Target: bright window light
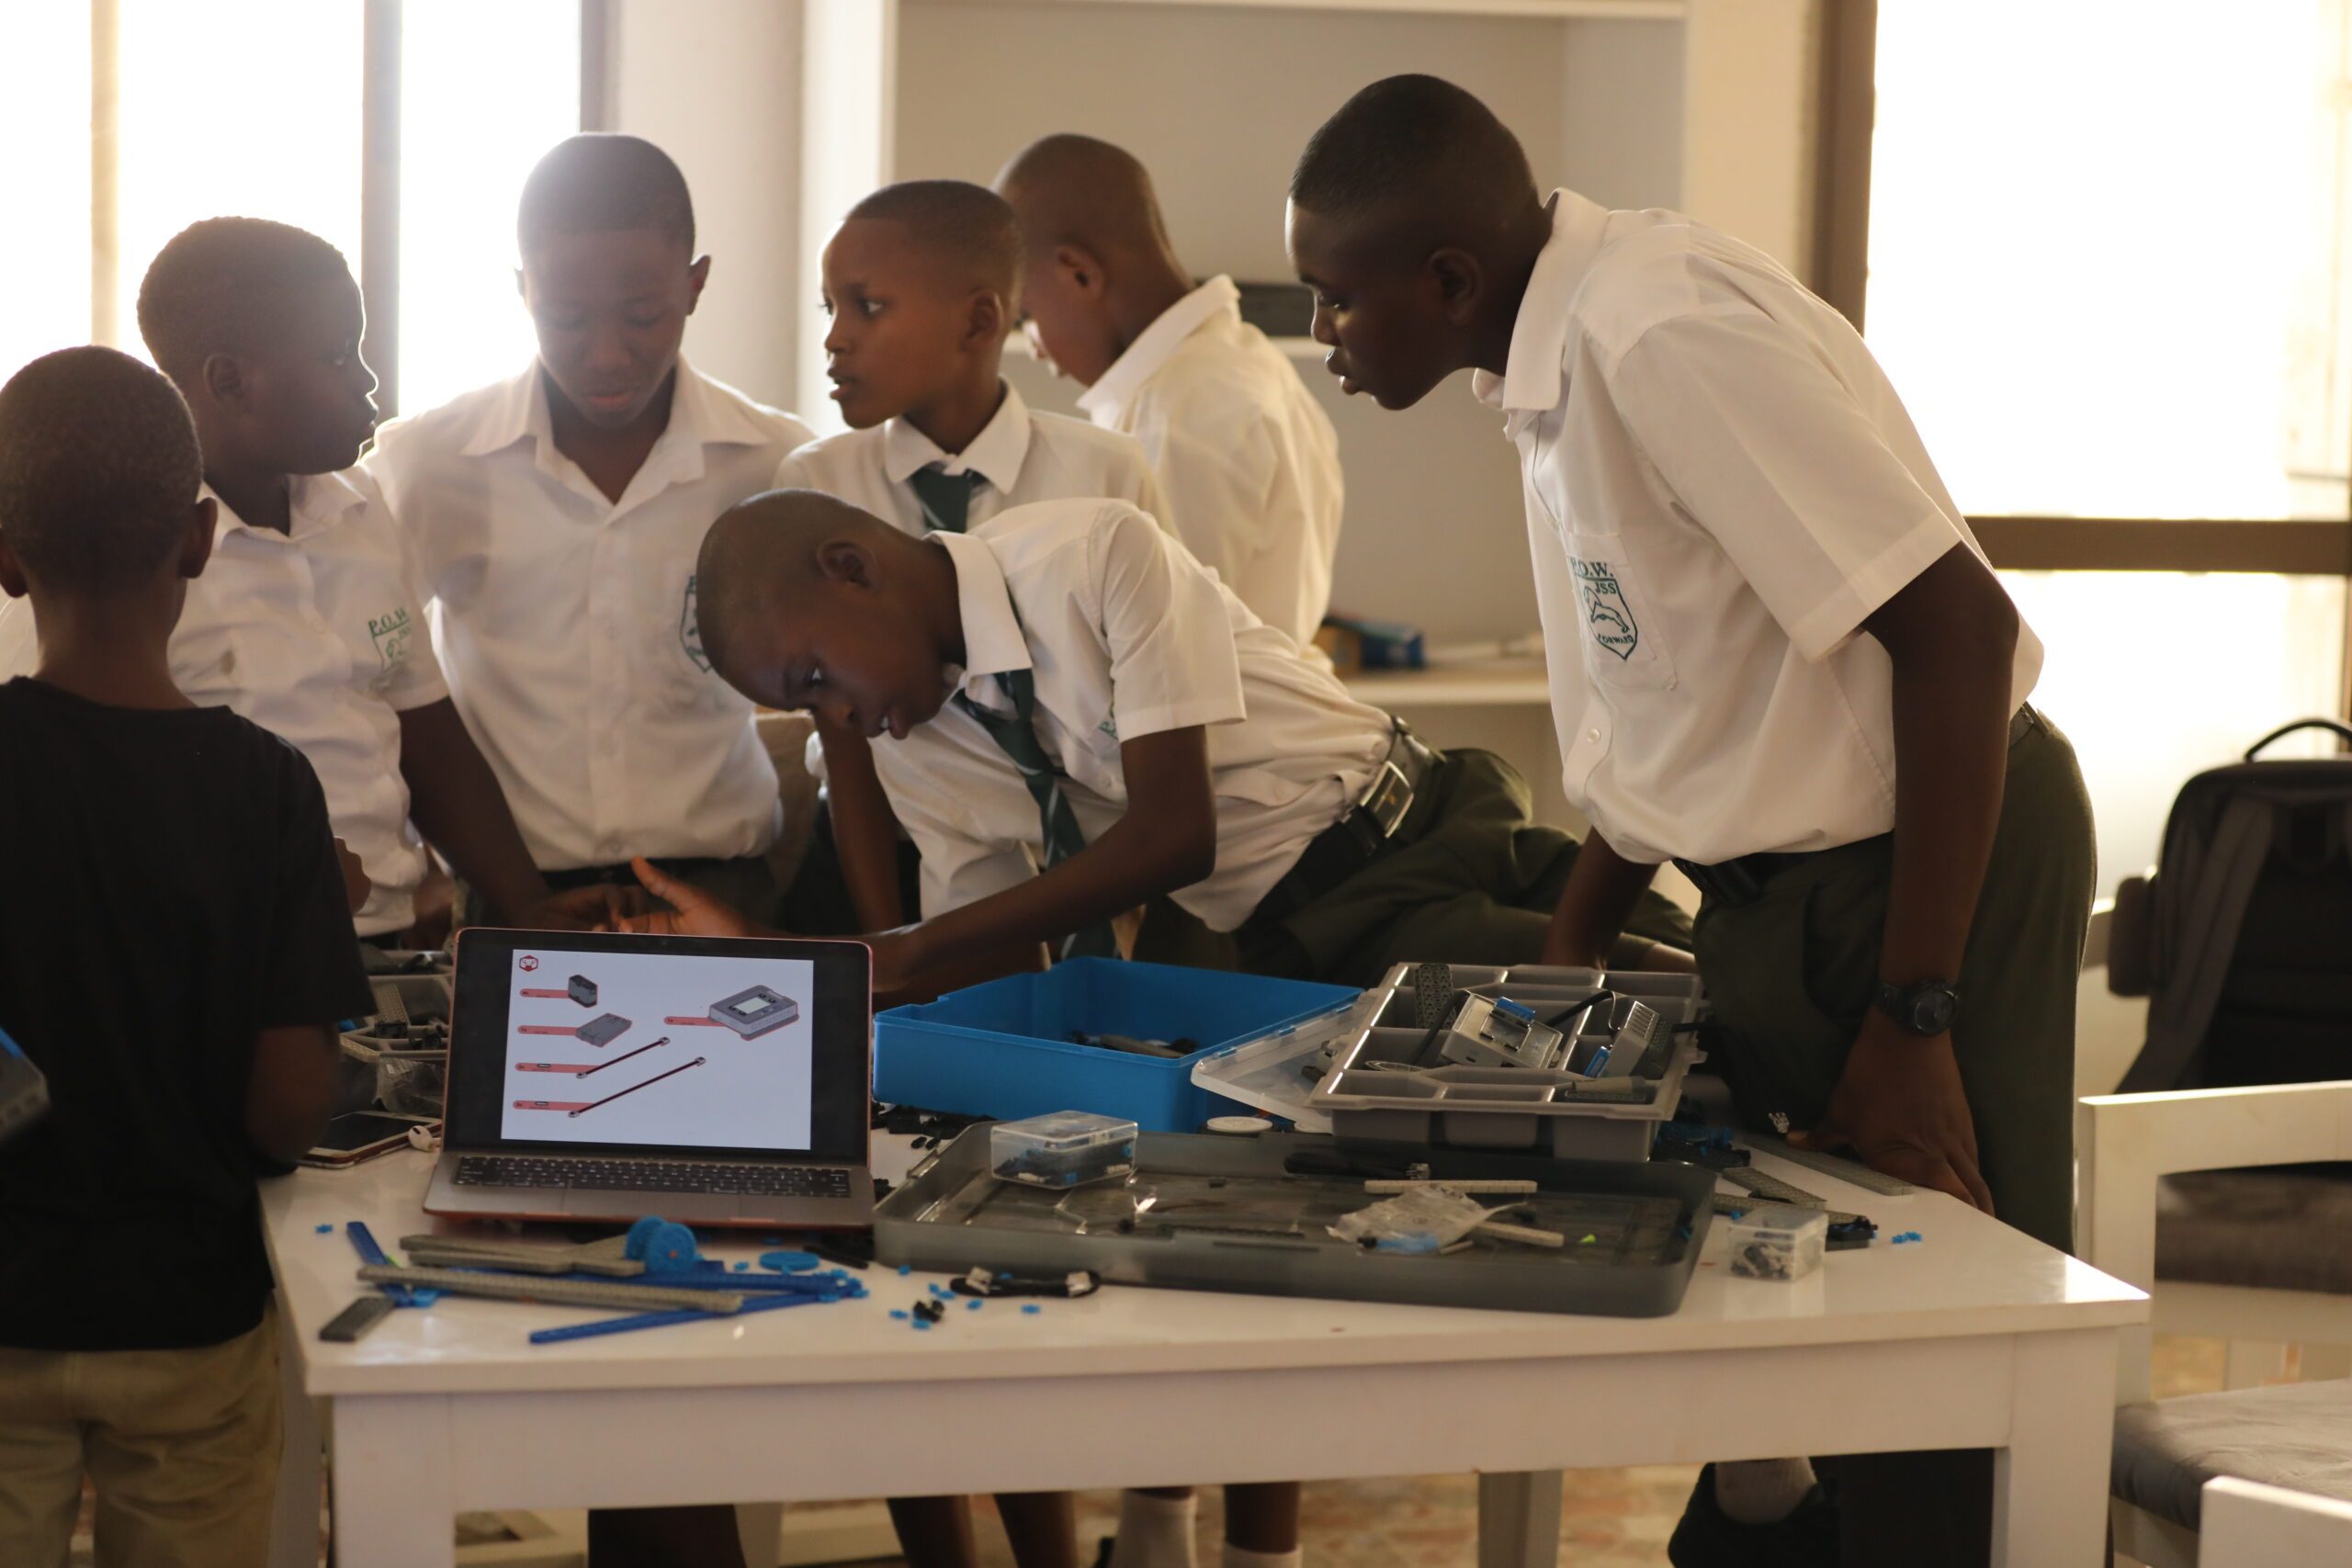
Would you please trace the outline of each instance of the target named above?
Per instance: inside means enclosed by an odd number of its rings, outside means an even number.
[[[400,352],[399,401],[401,412],[419,412],[473,388],[513,376],[529,361],[535,347],[530,323],[515,291],[515,202],[527,172],[551,145],[580,129],[579,0],[406,0],[402,7]]]
[[[0,313],[0,381],[41,354],[90,341],[90,23],[85,5],[58,3],[10,6],[0,23],[0,145],[14,149],[6,180],[9,223],[17,238],[0,246],[0,297],[10,302]]]
[[[356,276],[360,256],[363,7],[354,0],[119,0],[119,253],[116,295],[117,345],[142,355],[134,306],[148,264],[173,235],[198,219],[234,215],[270,219],[306,229],[339,247]]]
[[[1866,331],[1969,513],[2188,518],[2346,516],[2347,451],[2352,438],[2352,99],[2345,0],[2279,0],[2218,7],[2200,0],[1881,0]]]
[[[2267,0],[2250,6],[2100,0],[1880,0],[1866,330],[1959,501],[1971,513],[2211,519],[2346,516],[2352,389],[2352,0]],[[2344,581],[2241,574],[2009,573],[2004,579],[2050,652],[2037,700],[2077,745],[2098,818],[2101,890],[2154,862],[2171,800],[2191,773],[2225,762],[2276,725],[2338,711],[2346,633]]]

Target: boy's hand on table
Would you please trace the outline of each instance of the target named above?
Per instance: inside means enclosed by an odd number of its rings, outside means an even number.
[[[1974,1127],[1949,1034],[1927,1039],[1905,1032],[1894,1021],[1873,1010],[1865,1021],[1821,1118],[1812,1129],[1788,1134],[1798,1147],[1827,1151],[1849,1147],[1872,1169],[1948,1193],[1990,1214],[1995,1212],[1991,1195],[1980,1173]]]
[[[631,865],[645,891],[668,908],[608,919],[599,928],[643,934],[747,937],[768,934],[736,909],[687,883],[667,875],[640,856]]]
[[[365,873],[360,858],[338,837],[333,840],[341,868],[350,910],[356,914],[367,902],[372,891],[372,881]]]
[[[531,929],[560,931],[608,931],[617,929],[623,920],[650,913],[653,907],[641,889],[598,883],[551,896],[527,914],[523,924]]]

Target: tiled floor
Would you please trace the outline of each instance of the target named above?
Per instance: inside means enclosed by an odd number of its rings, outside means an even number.
[[[1371,1479],[1314,1485],[1306,1489],[1302,1513],[1303,1545],[1310,1568],[1465,1568],[1476,1561],[1476,1487],[1469,1476]],[[1697,1471],[1691,1467],[1640,1467],[1572,1473],[1563,1498],[1562,1568],[1661,1568],[1664,1548]],[[2224,1348],[2220,1341],[2161,1337],[2156,1342],[2154,1371],[2159,1398],[2221,1388]],[[1114,1493],[1087,1493],[1079,1497],[1080,1560],[1091,1560],[1094,1542],[1114,1529],[1118,1500]],[[1218,1568],[1223,1510],[1217,1488],[1202,1492],[1196,1529],[1201,1568]],[[979,1542],[983,1568],[1014,1568],[1011,1553],[989,1507],[983,1503]],[[86,1517],[72,1562],[78,1568],[89,1563]]]

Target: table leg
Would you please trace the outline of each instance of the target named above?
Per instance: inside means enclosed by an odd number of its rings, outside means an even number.
[[[2103,1562],[2112,1447],[2116,1330],[2096,1329],[2018,1335],[2012,1372],[2010,1443],[1996,1452],[1992,1568],[2090,1568]]]
[[[346,1395],[331,1404],[334,1459],[332,1479],[336,1553],[338,1568],[454,1568],[455,1513],[448,1400],[438,1396],[370,1398]]]
[[[277,1498],[273,1512],[269,1568],[316,1568],[320,1562],[320,1512],[322,1430],[318,1405],[303,1389],[300,1356],[292,1339],[291,1321],[281,1309],[277,1318],[281,1340],[279,1353],[283,1431]]]
[[[1479,1525],[1478,1568],[1556,1568],[1562,1502],[1563,1472],[1555,1471],[1527,1472],[1486,1472],[1478,1476]]]

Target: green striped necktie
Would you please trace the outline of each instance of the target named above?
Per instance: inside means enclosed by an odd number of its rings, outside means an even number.
[[[971,498],[985,479],[977,470],[967,470],[961,474],[949,474],[943,464],[934,463],[914,472],[909,481],[920,505],[924,532],[966,533]]]
[[[1012,701],[1015,711],[1010,718],[974,703],[960,690],[953,700],[986,730],[1017,767],[1040,812],[1046,867],[1055,866],[1085,848],[1085,840],[1064,787],[1065,776],[1036,734],[1034,673],[1027,669],[999,673],[994,678]],[[1073,932],[1061,946],[1063,958],[1116,957],[1115,942],[1109,924],[1098,924]]]

